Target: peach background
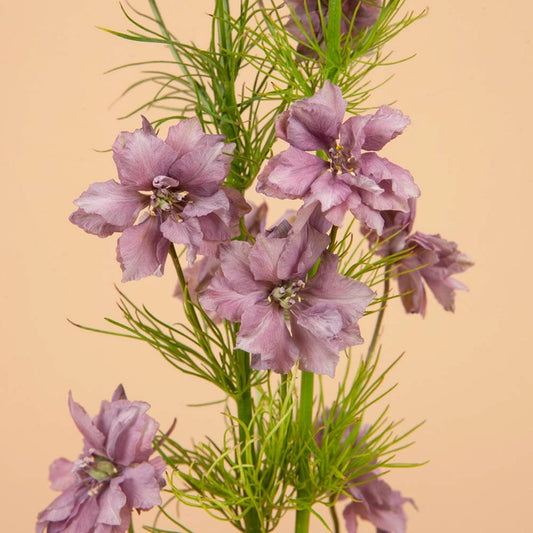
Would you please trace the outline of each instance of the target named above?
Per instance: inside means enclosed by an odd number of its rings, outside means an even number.
[[[417,444],[400,456],[404,461],[431,460],[420,469],[393,471],[389,482],[417,500],[420,512],[410,511],[409,533],[531,531],[531,413],[533,365],[531,361],[531,200],[533,192],[530,165],[531,142],[532,4],[525,0],[514,2],[511,10],[495,0],[472,2],[450,0],[430,3],[430,15],[395,40],[396,58],[417,52],[417,58],[383,71],[380,79],[394,72],[395,78],[375,94],[373,104],[395,101],[414,122],[403,135],[392,143],[386,155],[411,170],[423,192],[417,223],[419,230],[453,239],[477,262],[475,268],[460,277],[471,289],[458,295],[456,315],[443,312],[432,298],[425,321],[394,308],[387,318],[384,342],[387,361],[404,350],[408,352],[391,377],[400,384],[391,397],[392,415],[413,424],[425,418],[427,423],[416,435]],[[180,421],[175,434],[186,442],[222,428],[217,409],[196,410],[185,405],[217,398],[217,390],[173,372],[157,353],[137,343],[83,332],[67,324],[66,316],[88,325],[103,326],[102,316],[119,317],[113,284],[120,281],[120,270],[114,259],[115,237],[103,240],[88,236],[67,222],[73,199],[93,181],[103,181],[116,175],[110,154],[95,151],[109,148],[118,130],[137,128],[138,117],[119,122],[115,119],[141,100],[133,98],[111,105],[135,74],[101,74],[119,64],[151,57],[167,57],[166,52],[124,42],[96,30],[97,25],[123,29],[125,25],[117,2],[7,2],[0,2],[2,73],[2,166],[4,199],[1,211],[3,233],[1,281],[2,399],[1,505],[4,531],[31,532],[36,514],[54,497],[47,483],[48,464],[58,456],[76,457],[81,440],[67,412],[67,390],[93,414],[119,381],[125,385],[130,397],[150,401],[153,413],[166,427],[175,415]],[[210,1],[160,1],[169,25],[185,40],[205,41]],[[167,277],[121,286],[129,295],[172,321],[178,316],[178,303],[169,296],[174,284],[171,268]],[[182,509],[182,516],[195,531],[223,530],[219,524]],[[408,8],[422,10],[428,0],[407,0]]]

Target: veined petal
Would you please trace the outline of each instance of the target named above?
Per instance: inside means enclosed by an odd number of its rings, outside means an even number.
[[[69,216],[69,221],[76,225],[88,233],[102,237],[107,237],[116,232],[122,231],[122,228],[113,225],[106,222],[104,218],[98,215],[87,213],[80,208]]]
[[[253,277],[257,280],[268,281],[273,284],[277,284],[280,280],[277,270],[280,257],[286,243],[286,239],[280,238],[269,238],[263,235],[257,235],[255,244],[251,249],[249,253],[249,264]]]
[[[116,231],[121,231],[125,228],[134,224],[140,211],[149,204],[149,198],[135,190],[130,189],[112,180],[105,182],[91,184],[88,190],[83,193],[74,203],[85,213],[99,215],[109,224],[118,228]]]
[[[147,462],[143,462],[142,464],[124,469],[120,476],[116,479],[127,498],[127,502],[130,507],[141,510],[146,510],[161,504],[160,487],[158,480],[160,475],[151,463]]]
[[[295,147],[305,151],[326,150],[334,143],[338,136],[346,108],[347,103],[342,97],[342,91],[327,79],[323,88],[317,91],[312,97],[299,100],[291,105],[286,118],[281,119],[280,124],[276,131],[278,135]]]
[[[320,323],[320,315],[325,319],[327,326],[323,324],[321,327],[322,332],[328,332],[328,334],[341,324],[340,315],[330,308],[329,313],[307,314],[309,310],[299,313],[291,313],[291,330],[294,341],[298,348],[299,354],[299,368],[302,370],[322,375],[327,375],[334,378],[335,369],[339,358],[339,350],[329,334],[328,337],[315,334],[313,327]]]
[[[176,159],[177,155],[175,151],[162,140],[157,137],[153,131],[144,128],[136,130],[132,133],[128,132],[120,133],[113,145],[113,158],[117,167],[119,178],[121,184],[139,191],[147,191],[152,190],[152,183],[154,178],[161,175],[168,175],[169,169]]]
[[[114,526],[120,525],[122,521],[121,514],[122,508],[126,505],[127,499],[119,484],[119,479],[114,478],[100,496],[99,499],[99,511],[97,519],[98,523]]]
[[[187,260],[190,265],[194,262],[203,237],[199,221],[196,217],[185,220],[179,220],[171,216],[161,224],[160,229],[164,237],[173,243],[184,244],[187,248]]]
[[[151,216],[140,224],[126,228],[118,241],[117,248],[117,258],[123,271],[122,281],[137,280],[150,275],[161,276],[164,270],[164,266],[170,245],[169,240],[162,235],[157,217]]]
[[[297,349],[286,326],[283,309],[276,305],[265,302],[252,306],[245,310],[242,316],[236,347],[249,352],[253,354],[252,367],[256,369],[270,369],[283,374],[288,373],[295,364],[298,354]]]
[[[104,452],[105,440],[105,435],[101,432],[98,429],[93,423],[91,418],[82,406],[73,400],[71,392],[69,395],[69,407],[71,415],[77,427],[82,434],[85,440],[86,446],[93,448],[100,452]]]
[[[409,117],[403,114],[400,110],[394,109],[388,106],[381,106],[375,114],[371,116],[364,126],[364,143],[361,147],[365,150],[376,151],[381,149],[391,140],[403,132],[403,131],[410,123]]]
[[[306,204],[316,201],[320,202],[322,211],[328,221],[337,226],[342,226],[344,214],[348,208],[347,202],[352,194],[352,189],[345,183],[341,180],[336,179],[330,172],[326,172],[314,181],[311,187],[310,193],[306,196]]]
[[[169,128],[165,143],[170,146],[176,153],[176,159],[183,157],[185,154],[196,150],[201,141],[208,135],[203,132],[201,124],[197,117],[193,117],[188,119],[182,120]],[[219,142],[224,140],[224,136],[220,135],[218,136],[212,135],[214,142]]]
[[[284,240],[284,246],[280,255],[277,267],[277,272],[278,280],[282,280],[302,278],[311,270],[322,253],[327,247],[330,241],[329,237],[308,225],[305,225],[300,231],[292,233]]]
[[[168,173],[177,178],[184,189],[199,196],[211,196],[219,189],[229,172],[235,143],[225,143],[218,139],[217,135],[215,140],[209,134],[205,134],[194,150],[186,153],[174,162]]]
[[[328,168],[328,163],[317,156],[309,154],[301,150],[291,146],[285,151],[273,157],[258,178],[257,191],[266,195],[278,198],[285,198],[294,199],[303,197],[308,191],[314,180]]]

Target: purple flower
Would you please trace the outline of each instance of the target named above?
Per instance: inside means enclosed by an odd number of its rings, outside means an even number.
[[[388,210],[409,212],[409,199],[419,196],[419,190],[409,172],[376,154],[386,143],[400,134],[409,123],[409,119],[399,111],[383,105],[374,115],[356,115],[343,122],[346,104],[338,87],[326,81],[325,85],[312,97],[299,100],[277,118],[276,135],[291,145],[287,150],[273,157],[258,178],[257,191],[279,198],[303,198],[306,205],[318,201],[325,216],[331,224],[341,227],[345,213],[349,211],[361,222],[381,234],[384,226],[384,219],[380,212]],[[310,151],[322,151],[324,158],[307,152]]]
[[[379,472],[377,469],[350,481],[346,491],[355,499],[346,506],[343,512],[348,533],[357,533],[358,529],[357,517],[369,521],[380,531],[391,533],[406,533],[407,516],[403,508],[404,503],[410,502],[416,508],[414,501],[410,498],[403,497],[401,493],[392,489],[387,483],[377,476]]]
[[[74,463],[63,458],[57,460],[50,466],[50,478],[53,489],[62,491],[61,495],[39,514],[35,532],[59,533],[64,532],[89,533],[123,533],[129,528],[132,510],[146,510],[161,504],[160,489],[164,485],[163,474],[166,465],[161,457],[149,459],[154,451],[152,441],[160,425],[145,412],[151,407],[147,403],[127,400],[123,389],[120,385],[113,395],[112,402],[103,401],[98,415],[91,419],[87,412],[69,396],[69,407],[75,423],[83,436],[84,451]]]
[[[162,276],[170,242],[187,245],[187,260],[192,263],[197,253],[211,255],[219,242],[227,241],[239,234],[238,218],[250,209],[236,190],[221,186],[229,170],[234,143],[223,143],[224,136],[204,134],[197,118],[184,120],[169,129],[166,141],[159,139],[148,121],[143,116],[143,127],[131,133],[122,131],[113,145],[113,156],[117,167],[120,184],[113,180],[93,184],[74,203],[80,208],[70,216],[70,220],[89,233],[104,237],[116,232],[122,232],[117,248],[117,258],[123,270],[123,281],[135,280],[151,275]]]
[[[343,512],[348,533],[357,533],[358,529],[357,517],[371,522],[378,530],[388,533],[405,533],[407,517],[403,508],[403,504],[409,502],[416,508],[414,501],[410,498],[403,497],[399,491],[394,491],[380,476],[380,468],[375,468],[365,473],[354,477],[347,475],[345,491],[352,500],[345,508]],[[365,446],[364,439],[369,431],[369,426],[356,424],[345,431],[341,441],[343,443],[357,430],[357,434],[353,447],[353,454],[365,454]],[[323,445],[325,428],[324,420],[330,418],[331,413],[319,420],[316,439],[319,446]],[[344,500],[347,496],[341,495],[339,499]],[[375,465],[375,459],[369,465]]]
[[[402,259],[394,266],[394,272],[397,276],[402,302],[406,311],[410,313],[419,313],[424,317],[426,309],[427,301],[424,283],[428,286],[437,300],[446,311],[455,311],[455,290],[467,290],[466,286],[451,276],[463,272],[473,265],[472,259],[458,250],[456,243],[445,240],[438,235],[428,235],[417,232],[405,239],[405,248],[413,248],[412,255]]]
[[[455,290],[467,290],[466,286],[451,277],[468,269],[473,263],[469,257],[458,250],[456,243],[444,239],[437,235],[429,235],[419,232],[411,234],[416,212],[416,201],[411,199],[409,212],[388,211],[382,212],[385,223],[382,239],[378,239],[376,232],[369,232],[369,227],[362,227],[361,231],[368,236],[371,246],[377,245],[376,253],[382,256],[387,256],[411,249],[411,254],[402,258],[392,265],[392,274],[397,277],[403,305],[407,312],[425,315],[427,304],[426,292],[424,282],[429,287],[440,304],[448,311],[454,311]]]
[[[252,354],[252,366],[256,369],[271,369],[279,373],[288,373],[298,359],[301,370],[333,376],[340,350],[363,342],[357,322],[375,294],[365,284],[337,274],[338,258],[330,253],[324,252],[330,239],[309,224],[304,224],[301,230],[279,238],[258,234],[254,245],[239,240],[221,246],[220,256],[221,266],[210,284],[200,297],[201,306],[233,322],[241,322],[236,347]],[[321,261],[315,276],[307,276],[320,257]]]
[[[329,0],[284,0],[294,14],[295,19],[290,21],[286,26],[287,30],[300,41],[297,47],[298,53],[308,57],[316,57],[316,51],[310,46],[310,41],[316,41],[319,45],[324,46],[324,28],[328,23]],[[356,39],[361,30],[373,25],[378,19],[381,9],[382,0],[344,0],[342,4],[341,34],[351,42]],[[322,18],[325,24],[323,28]]]

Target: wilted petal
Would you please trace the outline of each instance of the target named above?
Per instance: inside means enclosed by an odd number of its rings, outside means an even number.
[[[162,235],[157,217],[153,216],[149,216],[145,221],[140,224],[126,228],[118,241],[117,250],[117,258],[122,267],[123,273],[122,281],[138,280],[144,277],[152,275],[161,276],[164,270],[164,266],[170,245],[169,241]]]

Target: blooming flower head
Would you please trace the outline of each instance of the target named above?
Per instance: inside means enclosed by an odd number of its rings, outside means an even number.
[[[152,443],[158,428],[158,423],[145,412],[150,408],[147,403],[127,400],[123,389],[120,385],[115,392],[111,402],[103,401],[98,415],[92,419],[82,407],[69,397],[70,411],[76,425],[83,435],[84,451],[75,462],[62,458],[57,460],[50,466],[50,478],[53,488],[63,492],[45,509],[39,513],[36,532],[58,533],[65,532],[88,533],[123,533],[129,529],[132,509],[145,510],[161,504],[160,489],[164,485],[163,474],[166,465],[161,457],[150,458],[154,450]]]
[[[286,3],[292,11],[294,19],[286,25],[287,30],[297,38],[299,42],[297,49],[298,53],[308,57],[313,57],[317,54],[310,45],[310,38],[322,46],[324,45],[324,29],[327,25],[329,16],[329,0],[286,0]],[[344,0],[342,4],[341,35],[350,42],[354,40],[363,29],[372,26],[377,20],[381,10],[381,0]]]
[[[258,191],[278,198],[303,198],[306,205],[318,201],[327,221],[341,227],[345,213],[349,211],[360,221],[381,235],[384,227],[384,219],[380,212],[387,210],[409,212],[409,199],[419,196],[419,190],[409,172],[375,153],[387,143],[400,134],[409,123],[409,119],[399,111],[383,105],[374,115],[356,115],[343,122],[346,104],[338,87],[326,81],[324,87],[316,92],[314,96],[297,101],[277,118],[276,129],[277,136],[291,145],[287,150],[273,157],[258,178]],[[307,152],[321,151],[324,157]]]
[[[219,242],[227,241],[239,234],[238,218],[250,209],[236,190],[221,186],[229,171],[234,143],[224,143],[224,136],[204,134],[197,118],[187,119],[170,128],[165,142],[159,138],[147,120],[143,116],[143,127],[131,133],[122,131],[113,145],[113,155],[118,171],[119,183],[113,180],[93,184],[74,203],[80,208],[71,215],[70,220],[89,233],[104,237],[116,232],[123,232],[117,244],[117,258],[123,270],[123,282],[151,275],[161,275],[171,242],[187,245],[187,258],[191,264],[197,253],[212,255]]]
[[[324,251],[330,239],[306,222],[300,230],[283,237],[257,235],[254,245],[238,240],[221,246],[220,257],[221,265],[211,283],[200,297],[201,306],[233,322],[240,322],[236,348],[252,353],[252,366],[256,369],[271,369],[279,373],[288,373],[298,359],[301,370],[333,376],[340,350],[362,342],[357,322],[375,294],[366,285],[337,273],[338,257]],[[316,274],[310,278],[309,273],[320,257],[321,261]]]

